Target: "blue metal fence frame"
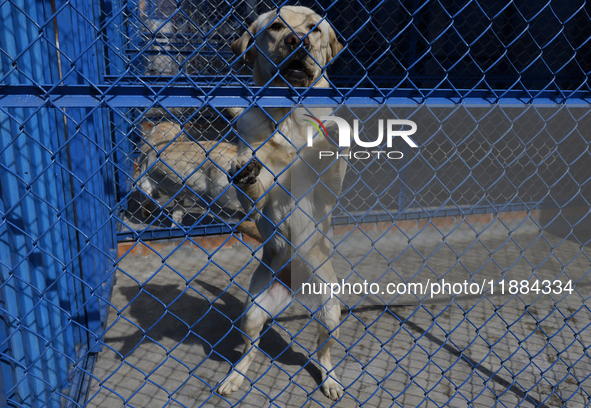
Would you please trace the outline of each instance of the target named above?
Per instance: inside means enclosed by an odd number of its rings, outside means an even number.
[[[100,351],[116,258],[112,251],[118,240],[143,240],[226,233],[233,231],[233,225],[222,224],[116,234],[117,220],[131,186],[120,185],[119,192],[113,189],[120,172],[130,174],[131,168],[117,166],[132,149],[127,138],[132,120],[119,112],[126,108],[173,107],[248,107],[255,104],[261,107],[287,107],[299,104],[318,106],[341,104],[372,106],[464,105],[469,106],[591,106],[589,89],[483,89],[399,88],[277,89],[244,87],[240,76],[216,86],[211,84],[216,78],[158,77],[159,83],[152,83],[153,78],[135,77],[131,80],[109,71],[115,67],[121,72],[127,69],[121,54],[125,47],[121,32],[114,28],[124,24],[123,12],[110,1],[95,2],[55,0],[53,9],[48,3],[36,2],[30,8],[25,0],[11,0],[9,4],[24,12],[11,14],[11,7],[0,7],[2,32],[14,34],[0,37],[0,46],[11,55],[31,52],[21,60],[17,72],[6,55],[1,55],[0,118],[0,261],[2,313],[0,324],[0,382],[5,386],[0,401],[23,407],[60,406],[64,397],[72,407],[83,401],[96,353]],[[547,202],[511,203],[499,205],[482,205],[451,209],[343,216],[333,218],[334,225],[537,209],[549,206]],[[37,42],[40,36],[38,22],[43,22],[46,43]],[[60,37],[60,47],[54,41],[54,21]],[[400,208],[404,208],[405,192],[400,192]],[[64,68],[64,73],[57,73],[58,59]],[[122,120],[114,127],[114,115],[120,115]],[[81,59],[69,60],[68,55],[83,55]],[[83,51],[96,47],[95,55]]]
[[[112,282],[116,221],[109,216],[117,200],[111,188],[114,175],[106,157],[111,154],[110,125],[106,110],[76,105],[58,106],[48,101],[43,105],[5,104],[0,109],[0,260],[2,313],[0,336],[3,352],[0,362],[6,405],[32,407],[72,405],[85,398],[81,394],[95,355],[101,348],[100,338],[106,318],[108,300]],[[0,4],[2,16],[0,46],[6,53],[0,56],[0,74],[3,91],[10,93],[23,84],[38,89],[66,88],[79,83],[100,83],[104,67],[94,30],[99,25],[100,3],[55,1],[31,3],[23,0]],[[19,65],[12,64],[9,56],[19,55]],[[70,59],[75,54],[83,57]]]

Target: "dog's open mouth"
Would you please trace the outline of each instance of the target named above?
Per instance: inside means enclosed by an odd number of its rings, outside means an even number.
[[[281,71],[284,78],[290,81],[306,81],[310,80],[312,76],[308,74],[306,66],[303,61],[298,59],[294,59],[286,64],[286,65]]]

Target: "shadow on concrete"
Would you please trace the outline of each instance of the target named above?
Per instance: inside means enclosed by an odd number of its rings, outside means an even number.
[[[192,280],[192,286],[204,295],[203,297],[191,289],[183,293],[177,285],[146,284],[141,291],[138,287],[122,287],[118,289],[125,297],[129,305],[123,314],[140,327],[128,335],[115,337],[107,334],[105,342],[123,342],[117,350],[125,359],[144,341],[159,342],[165,338],[172,339],[175,343],[194,344],[203,347],[205,358],[220,362],[237,363],[242,353],[234,349],[244,344],[238,328],[233,325],[233,320],[237,326],[243,309],[243,302],[231,294],[200,280]],[[280,364],[302,366],[319,386],[321,382],[321,372],[304,353],[294,351],[275,329],[267,324],[264,328],[259,346],[261,351]],[[209,292],[209,298],[220,297],[212,304],[205,296],[205,292]]]

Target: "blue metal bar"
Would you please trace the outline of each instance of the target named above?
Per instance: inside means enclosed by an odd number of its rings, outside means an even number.
[[[190,18],[179,2],[168,2],[57,0],[56,30],[48,19],[55,11],[45,1],[9,0],[0,4],[0,78],[0,296],[3,315],[0,321],[0,381],[4,386],[4,398],[0,387],[0,402],[24,407],[61,406],[60,393],[69,386],[69,407],[84,404],[96,355],[101,345],[116,265],[111,251],[116,240],[138,241],[235,232],[234,226],[221,223],[180,228],[137,230],[116,234],[117,213],[125,205],[115,196],[127,197],[133,178],[132,158],[136,147],[129,131],[143,120],[162,120],[151,108],[184,108],[261,107],[324,106],[407,107],[414,112],[421,104],[447,108],[459,104],[472,108],[509,107],[591,107],[587,62],[582,60],[590,40],[571,34],[589,19],[583,4],[570,5],[559,12],[545,1],[536,2],[532,10],[509,11],[509,3],[493,13],[483,11],[484,3],[449,4],[436,8],[449,23],[443,30],[422,28],[438,18],[428,3],[415,0],[389,6],[388,13],[376,12],[383,5],[352,2],[350,10],[369,16],[344,28],[339,37],[347,43],[342,59],[351,63],[342,76],[330,75],[336,89],[263,89],[250,86],[248,77],[229,73],[230,52],[221,47],[235,32],[224,33],[223,19],[236,17],[237,27],[245,23],[238,2],[214,4],[198,1],[209,18],[207,33],[188,46],[210,45],[208,50],[171,49],[180,42],[157,43],[163,37],[179,38],[182,33],[150,36],[142,24],[151,22],[137,11],[142,3],[168,24]],[[374,190],[377,212],[346,213],[344,208],[332,218],[332,225],[410,220],[562,207],[551,191],[568,191],[569,205],[585,202],[589,180],[582,169],[589,145],[580,129],[574,138],[581,136],[581,154],[561,153],[572,145],[562,143],[562,135],[548,134],[543,146],[549,150],[529,156],[536,146],[524,138],[512,141],[516,158],[494,164],[501,170],[489,180],[478,179],[480,172],[456,151],[448,154],[469,174],[462,181],[476,189],[467,198],[455,183],[446,184],[438,172],[447,170],[426,164],[423,172],[444,185],[438,190],[424,183],[415,190],[410,166],[384,169],[398,174],[399,194],[390,200]],[[478,62],[478,53],[461,48],[479,48],[476,38],[461,35],[479,10],[486,15],[487,31],[496,35],[494,24],[507,28],[516,22],[527,23],[529,32],[521,38],[498,38],[500,46],[486,64]],[[218,57],[223,65],[216,75],[216,63],[203,69],[210,75],[142,75],[148,58],[161,45],[165,60],[177,64],[176,57]],[[402,21],[400,33],[384,33],[384,43],[372,50],[354,36],[389,23],[389,19]],[[559,32],[545,35],[545,27],[533,21],[544,12],[560,22]],[[516,375],[512,387],[480,370],[506,389],[541,406],[545,404],[518,390]],[[520,158],[534,168],[524,176],[512,178],[511,173]],[[480,166],[504,140],[501,135],[481,157],[471,157]],[[453,203],[457,195],[461,203],[479,202],[476,206],[436,207],[435,202]],[[527,185],[537,178],[541,183],[537,193],[530,194]],[[396,76],[384,69],[384,61],[397,63]],[[210,41],[213,32],[229,36],[220,42]],[[569,45],[564,58],[553,58],[564,44]],[[541,47],[526,47],[523,39],[529,36]],[[549,175],[555,157],[560,175]],[[454,84],[473,85],[481,89],[456,89]],[[325,10],[326,14],[339,12],[332,2]],[[397,45],[408,43],[407,51],[396,52]],[[225,6],[230,6],[221,19],[216,13]],[[63,62],[64,74],[55,70],[58,61]],[[450,193],[447,201],[431,195]],[[542,89],[532,89],[527,83],[542,84]],[[460,142],[450,137],[449,142],[457,149]],[[375,88],[342,86],[356,83]],[[580,6],[585,15],[573,17]],[[468,361],[473,374],[478,364]],[[59,51],[54,37],[60,35]],[[463,43],[451,41],[459,35]],[[425,201],[434,205],[421,209]],[[535,134],[537,142],[546,135]],[[376,64],[367,64],[376,55]]]
[[[404,220],[472,215],[477,214],[534,210],[538,209],[553,208],[554,203],[532,202],[533,203],[486,205],[465,207],[447,208],[424,210],[410,210],[399,212],[382,212],[354,215],[334,215],[331,220],[331,225],[343,225],[360,223],[393,222]],[[116,233],[118,242],[135,241],[139,240],[143,241],[180,238],[188,236],[202,236],[235,233],[235,223],[228,224],[212,224],[187,228],[150,229],[137,231],[124,231]]]
[[[109,123],[106,109],[77,108],[63,111],[50,106],[34,108],[22,106],[0,109],[0,265],[3,320],[0,338],[3,355],[1,366],[4,389],[10,401],[24,407],[61,407],[61,391],[68,388],[69,364],[80,358],[75,354],[82,342],[87,342],[89,332],[97,338],[106,319],[106,303],[111,287],[112,267],[115,221],[109,222],[109,211],[116,201],[107,187],[111,181],[104,153],[110,151],[110,140],[104,137]],[[51,20],[45,19],[54,13],[49,4],[37,2],[30,8],[25,0],[16,0],[0,7],[4,36],[0,37],[1,58],[0,72],[6,84],[29,83],[33,88],[62,79],[57,69],[59,59],[66,63],[70,56],[83,76],[70,69],[71,64],[65,63],[67,70],[64,84],[99,83],[103,68],[96,58],[101,52],[94,27],[84,17],[95,20],[100,12],[100,4],[80,1],[57,3],[57,22],[61,45],[58,49],[58,35]],[[89,368],[87,352],[80,364]],[[69,123],[64,127],[65,114]],[[18,65],[12,62],[18,55]]]
[[[332,217],[332,225],[340,225],[360,223],[387,222],[393,222],[406,220],[459,216],[464,216],[477,214],[533,210],[537,209],[552,208],[556,205],[552,203],[536,202],[521,204],[508,204],[488,205],[464,207],[432,209],[426,210],[412,210],[400,212],[385,213],[387,212],[355,215],[338,215]]]
[[[35,229],[35,215],[34,204],[30,197],[23,197],[29,192],[22,187],[22,180],[29,179],[29,160],[21,156],[27,152],[25,137],[16,137],[23,131],[10,119],[1,112],[0,121],[4,122],[3,130],[0,136],[0,151],[4,151],[2,163],[5,167],[1,173],[2,194],[4,203],[5,241],[4,247],[10,250],[4,257],[4,263],[8,269],[8,275],[3,277],[4,282],[12,281],[14,287],[6,297],[14,296],[16,303],[12,308],[7,308],[11,328],[12,350],[15,363],[15,379],[17,383],[18,395],[24,406],[37,407],[39,403],[47,401],[46,390],[43,382],[44,371],[40,358],[43,349],[38,334],[37,319],[44,329],[47,324],[47,316],[36,307],[39,301],[39,289],[33,286],[33,282],[38,281],[36,274],[40,272],[37,265],[32,265],[29,258],[31,245],[28,241],[30,229]],[[27,21],[21,13],[11,13],[9,8],[4,7],[0,9],[7,34],[4,39],[3,48],[8,54],[14,56],[27,46],[28,42],[22,43],[26,34]],[[12,114],[22,120],[25,116],[23,109],[16,109]],[[2,71],[7,72],[7,66]]]
[[[106,207],[108,203],[99,203],[96,197],[107,197],[104,190],[106,181],[104,167],[101,171],[101,163],[104,163],[104,149],[99,149],[103,144],[104,124],[102,111],[82,106],[75,107],[64,112],[68,117],[69,150],[73,184],[73,197],[75,209],[74,221],[78,242],[78,252],[75,256],[79,257],[84,302],[86,335],[91,343],[90,348],[97,344],[98,335],[100,337],[102,325],[100,299],[102,291],[102,283],[108,267],[104,248],[109,239],[101,227],[108,218]],[[102,50],[96,49],[100,43],[93,43],[97,34],[92,26],[69,6],[58,15],[58,26],[65,27],[70,24],[79,29],[78,35],[72,35],[72,31],[64,30],[64,37],[61,41],[62,52],[67,55],[81,55],[76,64],[84,74],[84,79],[77,75],[70,75],[65,82],[79,82],[89,80],[99,83],[98,66],[93,56]],[[92,18],[93,14],[98,14],[98,9],[90,10],[98,5],[85,2],[73,2],[74,8],[84,11],[82,15]]]
[[[25,192],[19,181],[30,172],[29,166],[19,156],[18,151],[26,151],[26,146],[22,137],[12,141],[10,136],[19,134],[18,127],[13,123],[9,123],[10,130],[2,133],[0,141],[0,150],[4,151],[3,161],[5,168],[2,174],[2,191],[4,202],[5,221],[7,225],[5,241],[10,249],[6,259],[2,262],[8,266],[8,275],[2,280],[7,281],[12,280],[14,284],[14,291],[10,296],[15,296],[17,303],[17,309],[8,311],[13,315],[14,321],[12,329],[13,339],[18,340],[12,344],[13,356],[16,362],[16,376],[18,382],[18,393],[25,406],[36,407],[39,401],[46,401],[45,388],[43,381],[43,369],[39,360],[42,350],[39,338],[37,334],[37,318],[43,319],[43,316],[36,316],[36,307],[39,301],[38,288],[31,286],[35,279],[33,275],[37,272],[34,265],[30,265],[30,245],[27,241],[35,214],[30,198],[22,200]],[[13,335],[17,332],[22,335],[22,340]],[[48,323],[41,320],[42,325]],[[26,166],[21,170],[20,165]]]
[[[60,292],[62,296],[61,302],[68,311],[68,316],[64,316],[64,324],[68,333],[67,338],[66,349],[70,362],[76,358],[76,346],[86,341],[86,333],[83,333],[79,324],[83,318],[83,300],[80,295],[81,285],[79,281],[80,273],[80,265],[77,255],[78,249],[76,224],[75,207],[72,201],[74,196],[73,191],[73,179],[71,171],[68,127],[64,125],[64,112],[53,108],[52,113],[52,123],[48,129],[51,133],[51,148],[53,152],[58,152],[54,158],[58,188],[53,201],[59,210],[57,214],[56,242],[63,242],[63,262]]]
[[[10,186],[10,176],[3,168],[0,174],[0,186],[4,186],[0,193],[0,263],[1,285],[0,297],[3,306],[2,317],[2,326],[3,330],[2,337],[2,350],[5,356],[0,363],[2,367],[5,394],[10,398],[17,395],[26,397],[29,393],[25,383],[21,379],[24,372],[20,364],[24,359],[24,351],[21,346],[24,342],[23,335],[18,329],[19,308],[16,284],[16,278],[14,277],[13,260],[14,237],[12,235],[12,227],[7,216],[7,208],[10,208],[9,195],[2,191]],[[0,112],[0,146],[4,145],[2,135],[10,135],[10,121],[6,115]],[[0,162],[8,163],[7,152],[0,153]]]
[[[201,226],[197,225],[186,229],[182,228],[153,229],[149,229],[141,231],[126,231],[117,233],[117,238],[119,242],[133,240],[142,240],[169,239],[183,237],[188,235],[192,236],[211,235],[227,234],[234,231],[233,224],[211,224]]]
[[[65,251],[61,228],[57,215],[59,204],[56,193],[62,185],[56,170],[51,172],[50,168],[55,168],[55,164],[51,159],[50,154],[39,147],[51,148],[53,135],[51,131],[52,115],[48,110],[44,109],[37,113],[40,119],[37,129],[32,129],[30,136],[30,152],[36,152],[36,157],[32,158],[39,170],[44,172],[43,178],[39,178],[35,184],[38,194],[44,200],[38,200],[42,237],[41,241],[45,252],[43,262],[45,273],[45,296],[50,310],[51,340],[50,344],[54,353],[56,361],[58,388],[67,382],[69,350],[74,347],[73,334],[68,319],[70,313],[63,307],[70,304],[64,270],[64,259]],[[36,43],[40,50],[35,54],[34,59],[44,61],[43,65],[35,64],[36,77],[51,81],[52,77],[57,79],[57,73],[45,67],[56,67],[54,49],[48,45],[48,40]],[[38,3],[37,8],[31,9],[32,15],[36,17],[36,21],[43,21],[46,10]],[[54,403],[59,404],[59,395],[54,394]],[[53,26],[49,23],[48,28]]]
[[[112,261],[110,265],[108,257],[112,252],[104,252],[105,249],[111,249],[112,245],[112,223],[106,222],[109,218],[109,209],[114,207],[112,191],[108,186],[112,185],[112,180],[109,176],[109,167],[106,153],[110,150],[109,131],[110,126],[107,109],[99,109],[92,113],[94,121],[84,121],[87,126],[86,131],[96,148],[97,154],[93,155],[94,162],[91,169],[96,173],[92,178],[92,189],[94,196],[94,204],[95,216],[93,229],[95,233],[94,241],[95,245],[95,272],[97,283],[95,294],[98,306],[97,332],[95,332],[97,345],[91,352],[99,352],[102,348],[102,344],[99,340],[102,336],[103,323],[106,319],[106,303],[102,300],[106,290],[110,290],[110,287],[105,289],[103,285],[109,268],[112,268]],[[89,54],[87,63],[93,68],[87,72],[94,83],[102,83],[101,74],[104,70],[103,60],[93,56],[100,55],[102,43],[95,43],[93,54]],[[96,22],[101,12],[99,2],[80,2],[86,11],[83,15],[92,17]],[[86,41],[93,40],[98,34],[94,28],[89,28],[83,37]]]
[[[346,103],[350,106],[413,106],[417,104],[427,104],[435,106],[447,106],[451,104],[464,104],[473,107],[489,107],[496,103],[505,106],[522,106],[530,104],[542,107],[563,104],[570,106],[590,107],[591,101],[591,94],[587,92],[573,92],[567,97],[559,93],[543,91],[533,95],[516,92],[466,91],[465,95],[454,91],[441,90],[422,94],[415,90],[384,90],[382,95],[373,89],[342,89],[338,91],[331,89],[317,89],[303,90],[301,95],[297,95],[284,88],[267,88],[263,89],[239,87],[209,88],[146,86],[119,86],[115,88],[82,86],[56,86],[50,93],[44,92],[45,87],[20,86],[0,87],[0,107],[36,107],[45,105],[61,108],[76,107],[94,107],[104,104],[112,108],[123,108],[127,107],[148,108],[157,103],[164,107],[186,107],[199,108],[206,105],[216,107],[250,107],[254,102],[261,107],[288,107],[300,102],[310,107],[323,106],[333,106]]]
[[[104,124],[104,109],[92,110],[88,108],[80,111],[81,124],[80,128],[85,140],[86,169],[89,211],[90,216],[87,234],[92,237],[89,243],[89,261],[95,269],[83,269],[83,275],[85,282],[90,283],[87,309],[93,311],[87,313],[88,324],[91,331],[91,339],[90,352],[100,352],[100,345],[98,341],[102,334],[102,321],[101,310],[105,310],[101,300],[103,290],[102,283],[108,268],[104,253],[100,248],[108,248],[106,232],[102,224],[109,218],[106,208],[111,206],[109,202],[109,194],[105,190],[108,180],[104,163],[107,163],[105,154],[106,149],[104,136],[108,134],[108,122]],[[81,31],[79,36],[81,48],[93,50],[85,52],[82,62],[87,69],[84,70],[86,77],[95,83],[100,83],[99,65],[93,55],[99,55],[100,42],[90,46],[97,35],[96,30],[83,21],[77,14],[79,21],[78,26]],[[91,17],[100,13],[98,2],[91,3],[78,0],[75,8],[82,11],[82,15]]]

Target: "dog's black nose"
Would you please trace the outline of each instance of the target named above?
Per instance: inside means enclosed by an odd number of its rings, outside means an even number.
[[[305,35],[305,33],[298,32],[294,33],[292,32],[287,35],[286,35],[284,39],[284,43],[292,50],[298,47],[300,44],[302,40],[301,40]],[[309,37],[304,37],[306,38],[303,38],[304,46],[306,49],[310,44],[310,42]]]

